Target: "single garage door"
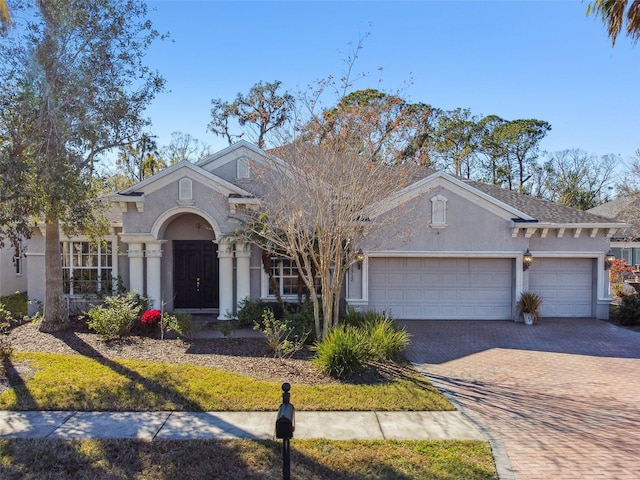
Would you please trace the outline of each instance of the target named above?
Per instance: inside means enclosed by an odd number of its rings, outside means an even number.
[[[593,317],[593,259],[536,258],[535,258],[529,270],[529,290],[541,294],[543,301],[540,310],[541,317]]]
[[[398,319],[512,319],[512,259],[421,258],[371,258],[369,264],[369,307],[379,311],[384,311]]]

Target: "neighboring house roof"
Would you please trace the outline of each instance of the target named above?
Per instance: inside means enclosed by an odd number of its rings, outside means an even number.
[[[588,211],[594,214],[600,215],[608,218],[621,220],[622,221],[626,221],[627,213],[630,208],[640,208],[640,197],[633,195],[619,197],[608,202],[595,207],[589,210]]]
[[[623,196],[611,201],[588,210],[588,212],[627,223],[629,227],[621,230],[613,237],[617,239],[637,239],[640,235],[640,225],[637,224],[640,222],[640,195],[629,195]]]

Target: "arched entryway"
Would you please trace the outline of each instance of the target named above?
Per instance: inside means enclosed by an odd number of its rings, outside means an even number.
[[[169,219],[162,233],[165,241],[164,247],[163,278],[166,292],[171,296],[165,300],[170,309],[200,310],[213,310],[219,308],[219,271],[218,248],[215,232],[207,221],[200,215],[193,213],[181,213]]]
[[[211,309],[219,307],[219,298],[217,245],[210,240],[173,240],[173,274],[174,308],[179,309]]]

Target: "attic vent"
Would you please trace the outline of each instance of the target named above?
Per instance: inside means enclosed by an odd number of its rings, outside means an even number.
[[[237,162],[237,179],[247,179],[250,177],[249,164],[249,159],[247,158],[240,158]]]
[[[431,198],[432,207],[431,218],[431,227],[438,229],[444,228],[447,226],[446,219],[446,211],[447,203],[448,199],[441,195],[437,195]]]
[[[184,178],[179,181],[179,202],[188,202],[193,200],[192,180],[188,178]]]

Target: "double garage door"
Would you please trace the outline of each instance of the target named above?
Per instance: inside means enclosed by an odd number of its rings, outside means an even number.
[[[513,259],[467,258],[371,258],[369,262],[369,308],[385,312],[398,319],[485,319],[500,320],[511,319],[515,313],[514,298]],[[543,298],[541,313],[543,317],[591,317],[593,313],[593,259],[536,258],[529,271],[529,290],[540,293]]]
[[[425,258],[371,258],[369,262],[369,307],[378,311],[384,311],[398,319],[512,319],[513,259]]]

